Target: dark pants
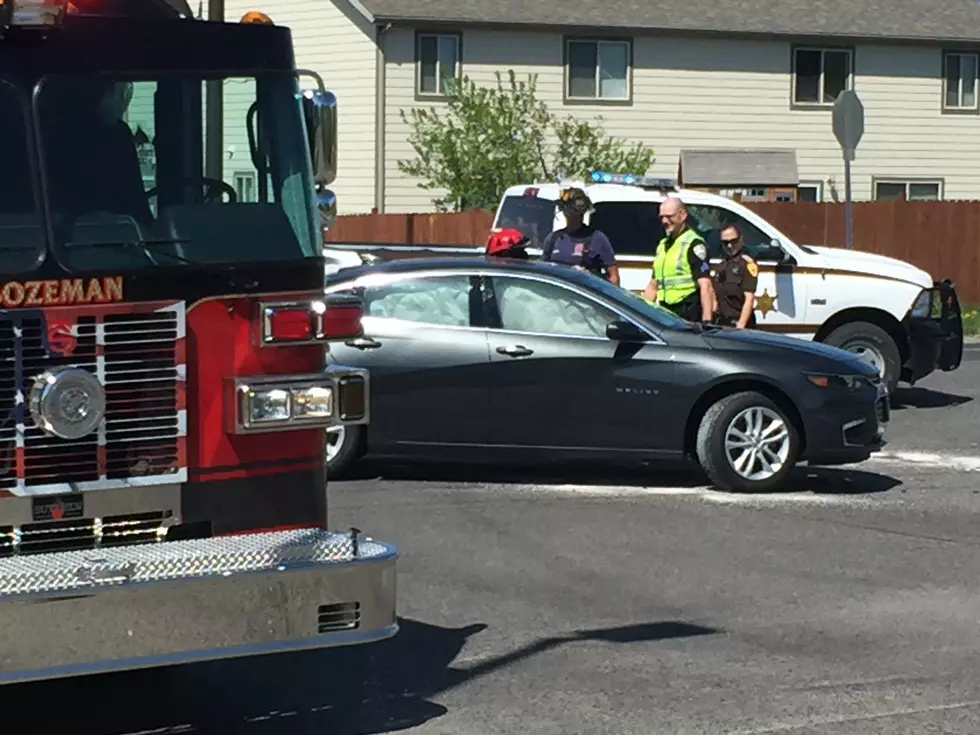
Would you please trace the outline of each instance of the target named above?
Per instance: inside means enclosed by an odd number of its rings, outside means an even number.
[[[695,294],[675,304],[668,304],[661,301],[659,305],[671,311],[681,318],[690,321],[698,322],[702,321],[702,310],[700,294]]]
[[[717,324],[722,326],[735,327],[738,322],[738,317],[733,318],[724,316],[720,314],[715,316],[714,322]],[[757,327],[755,315],[753,312],[746,326],[749,329],[753,329]]]

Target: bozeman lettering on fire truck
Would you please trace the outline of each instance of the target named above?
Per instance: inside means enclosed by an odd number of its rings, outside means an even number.
[[[123,301],[123,277],[113,277],[85,279],[38,280],[34,281],[7,281],[0,289],[0,303],[6,308],[12,308],[36,306],[55,306],[79,304],[102,304]]]

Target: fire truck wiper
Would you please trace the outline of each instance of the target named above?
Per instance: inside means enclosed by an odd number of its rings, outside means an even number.
[[[99,248],[106,247],[139,248],[150,258],[157,255],[162,255],[184,264],[221,277],[233,288],[253,288],[259,284],[253,279],[242,282],[226,269],[215,264],[201,262],[190,259],[169,251],[152,251],[153,246],[185,244],[189,243],[190,239],[164,238],[162,239],[150,239],[123,241],[107,241],[85,242],[78,243],[66,242],[64,246],[74,248]]]

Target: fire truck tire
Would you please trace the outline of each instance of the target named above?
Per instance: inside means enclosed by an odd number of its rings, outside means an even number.
[[[901,353],[893,338],[883,328],[868,322],[855,321],[843,324],[835,329],[823,340],[825,344],[843,349],[856,355],[876,367],[886,384],[890,393],[894,392],[899,382],[902,368]]]
[[[745,391],[723,397],[708,408],[701,420],[695,442],[695,451],[699,463],[713,485],[721,491],[747,493],[776,491],[780,489],[787,475],[795,465],[800,445],[799,435],[792,419],[771,399],[759,392]]]
[[[339,479],[360,456],[363,436],[363,426],[356,425],[354,426],[343,426],[327,430],[327,444],[325,448],[326,462],[328,477]]]

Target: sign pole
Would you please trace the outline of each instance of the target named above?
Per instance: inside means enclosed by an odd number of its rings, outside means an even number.
[[[864,110],[862,102],[853,90],[845,90],[838,95],[833,106],[832,125],[834,134],[842,150],[844,160],[845,178],[845,230],[846,248],[853,249],[853,207],[851,165],[856,156],[856,149],[863,135],[864,129]]]
[[[853,207],[852,190],[851,161],[853,157],[853,151],[845,151],[844,161],[845,169],[845,219],[846,239],[845,243],[847,249],[853,249]]]

